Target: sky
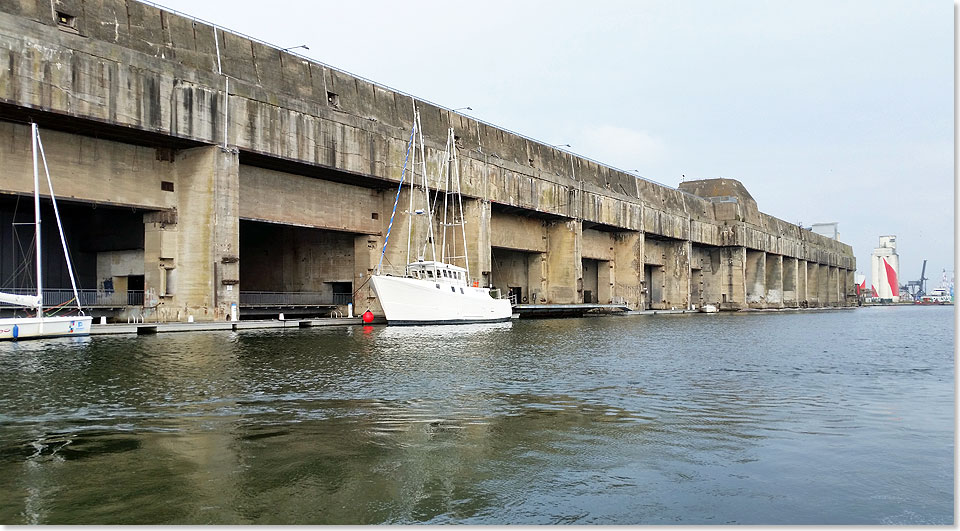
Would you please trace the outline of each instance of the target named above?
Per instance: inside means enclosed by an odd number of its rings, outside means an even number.
[[[943,0],[808,0],[801,2],[758,0],[511,1],[489,0],[485,2],[353,0],[349,2],[277,0],[161,0],[159,4],[282,47],[308,45],[301,55],[448,108],[471,107],[462,113],[551,145],[570,144],[567,150],[674,188],[684,179],[731,178],[742,182],[764,212],[793,223],[839,222],[840,240],[853,246],[858,272],[870,278],[870,256],[881,235],[897,235],[901,283],[919,278],[923,259],[927,259],[928,290],[938,286],[943,269],[953,272],[955,251],[954,92],[954,3]]]

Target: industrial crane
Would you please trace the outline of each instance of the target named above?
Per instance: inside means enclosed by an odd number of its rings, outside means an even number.
[[[925,282],[929,279],[925,277],[925,271],[927,262],[926,258],[923,262],[922,270],[920,279],[915,281],[908,281],[906,286],[904,286],[907,292],[911,294],[914,300],[919,300],[922,296],[926,294],[926,287]]]

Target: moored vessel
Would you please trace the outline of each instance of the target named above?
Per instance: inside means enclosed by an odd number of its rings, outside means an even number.
[[[499,290],[489,289],[470,279],[468,256],[454,132],[449,128],[446,148],[439,162],[435,191],[432,201],[418,112],[415,108],[413,126],[394,206],[376,273],[369,278],[389,324],[451,324],[506,321],[512,317],[511,301],[500,297]],[[391,274],[385,272],[383,263],[399,200],[408,172],[409,179],[410,204],[406,213],[408,224],[407,263],[402,271]],[[440,229],[440,248],[438,257],[437,236],[434,231],[435,219]],[[414,185],[418,172],[421,178],[418,186]]]
[[[0,293],[0,303],[4,303],[32,309],[36,315],[0,318],[0,340],[15,340],[69,336],[80,336],[89,335],[92,317],[84,315],[81,308],[69,253],[61,224],[51,179],[36,124],[31,124],[34,188],[34,235],[36,278],[36,295],[27,295],[20,293]],[[42,279],[43,266],[40,226],[40,215],[38,155],[42,160],[65,259],[74,294],[73,299],[57,307],[56,311],[61,311],[65,305],[75,301],[77,315],[44,315]]]

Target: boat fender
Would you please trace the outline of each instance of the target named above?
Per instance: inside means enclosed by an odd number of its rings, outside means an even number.
[[[372,312],[368,309],[362,315],[362,319],[364,323],[370,323],[374,320],[374,316]]]
[[[17,339],[19,334],[19,329],[18,325],[15,324],[13,327],[12,332],[12,337],[15,339]]]

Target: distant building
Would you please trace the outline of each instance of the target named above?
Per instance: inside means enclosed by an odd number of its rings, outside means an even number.
[[[830,223],[816,223],[811,226],[810,230],[815,233],[838,241],[838,222],[832,222]]]
[[[899,258],[896,252],[896,236],[892,235],[879,236],[879,246],[873,250],[871,261],[872,273],[872,287],[878,299],[899,302]]]

